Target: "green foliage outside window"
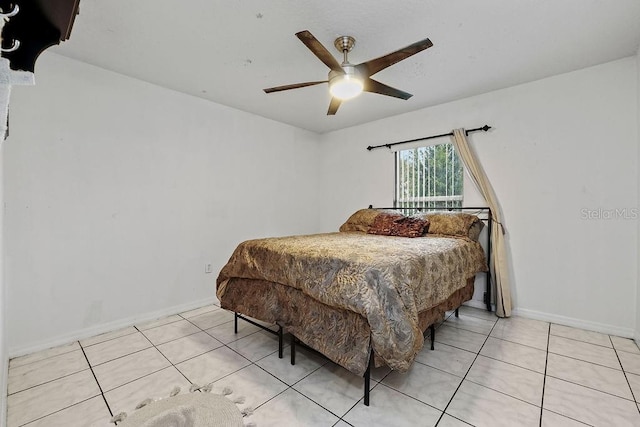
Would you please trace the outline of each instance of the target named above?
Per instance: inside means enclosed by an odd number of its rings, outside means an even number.
[[[444,209],[448,207],[461,207],[463,192],[463,166],[452,144],[441,144],[404,150],[396,152],[396,170],[395,207],[413,207],[425,209]]]

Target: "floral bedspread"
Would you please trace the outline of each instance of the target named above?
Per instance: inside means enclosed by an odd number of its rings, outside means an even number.
[[[466,285],[466,279],[486,269],[485,254],[480,244],[466,238],[435,237],[431,236],[412,238],[374,235],[357,232],[341,232],[321,234],[248,240],[239,245],[217,278],[217,296],[223,302],[227,286],[232,279],[251,279],[275,283],[297,289],[322,304],[357,313],[365,318],[370,327],[372,347],[390,368],[403,372],[407,371],[423,344],[423,335],[418,323],[418,313],[436,306],[452,294]]]

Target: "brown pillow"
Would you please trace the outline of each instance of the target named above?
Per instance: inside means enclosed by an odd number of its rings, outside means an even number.
[[[407,217],[402,215],[386,214],[380,214],[375,219],[373,225],[369,228],[368,233],[371,234],[406,237],[421,237],[427,232],[429,225],[429,220],[412,217]]]
[[[352,214],[348,219],[339,229],[340,232],[357,231],[366,233],[369,229],[378,215],[383,214],[389,214],[393,213],[399,215],[401,214],[397,211],[385,210],[379,210],[370,208],[368,209],[361,209]]]
[[[477,216],[462,212],[440,212],[436,213],[430,213],[415,215],[414,217],[429,219],[429,234],[436,234],[468,237],[477,241],[478,237],[483,226],[482,222]]]

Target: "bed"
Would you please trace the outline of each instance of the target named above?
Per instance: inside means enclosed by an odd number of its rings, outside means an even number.
[[[284,329],[301,342],[354,373],[365,376],[366,382],[371,367],[386,365],[395,370],[406,373],[424,343],[424,331],[444,317],[445,312],[456,308],[473,296],[475,274],[488,270],[485,252],[478,240],[483,223],[478,216],[465,213],[429,213],[409,216],[396,211],[369,209],[362,209],[353,214],[340,228],[340,232],[249,240],[239,244],[217,278],[217,294],[221,307],[280,327],[280,338]],[[366,405],[368,403],[368,388],[365,384]]]

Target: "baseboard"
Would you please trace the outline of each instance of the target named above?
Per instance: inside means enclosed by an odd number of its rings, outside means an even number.
[[[583,329],[621,337],[628,338],[634,338],[638,342],[636,331],[632,328],[628,328],[595,322],[542,312],[527,309],[515,308],[511,311],[513,315],[532,319],[546,321],[551,323]]]
[[[214,297],[203,300],[188,303],[138,315],[94,326],[58,336],[36,344],[23,347],[9,348],[9,359],[56,347],[104,333],[120,329],[164,317],[180,313],[218,302],[217,298]]]

